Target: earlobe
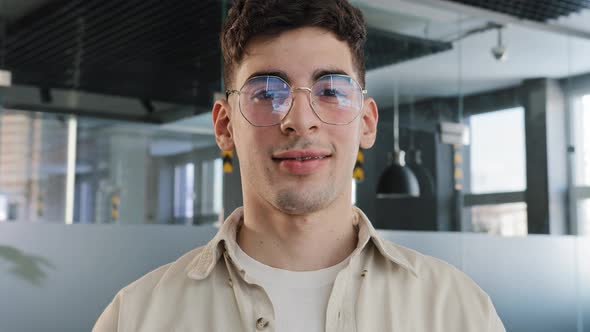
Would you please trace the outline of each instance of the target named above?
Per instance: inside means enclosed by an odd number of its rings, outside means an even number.
[[[234,149],[233,128],[230,116],[230,107],[229,103],[225,100],[217,100],[214,105],[212,110],[213,124],[216,140],[219,147],[222,151],[230,151]]]
[[[369,97],[365,100],[365,104],[362,116],[360,146],[363,149],[368,149],[372,147],[376,139],[376,135],[378,119],[378,109],[374,99]]]

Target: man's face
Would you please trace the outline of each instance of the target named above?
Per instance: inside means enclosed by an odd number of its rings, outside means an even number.
[[[294,93],[293,106],[280,124],[268,127],[254,127],[239,112],[238,95],[232,95],[227,102],[218,101],[214,109],[214,120],[218,144],[226,151],[235,147],[239,159],[245,202],[255,200],[257,204],[269,204],[285,213],[297,215],[304,215],[324,209],[337,201],[350,203],[352,173],[359,147],[368,148],[374,143],[377,119],[377,108],[372,98],[366,98],[362,112],[355,120],[346,125],[332,125],[324,123],[317,117],[310,106],[309,93],[302,89]],[[274,38],[256,38],[249,43],[243,61],[237,69],[234,79],[235,85],[227,88],[239,90],[250,77],[268,74],[280,76],[293,87],[311,87],[319,73],[344,73],[359,81],[353,66],[352,56],[348,45],[326,30],[308,27],[285,32]],[[322,157],[309,160],[292,160],[292,157]]]

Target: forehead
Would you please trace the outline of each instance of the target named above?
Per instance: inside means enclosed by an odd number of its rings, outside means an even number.
[[[349,75],[358,81],[358,77],[354,71],[351,51],[347,43],[338,39],[334,34],[327,30],[313,27],[306,27],[287,31],[272,37],[260,37],[252,39],[248,44],[244,58],[236,70],[236,83],[239,88],[249,77],[267,73],[279,74],[290,83],[300,85],[306,85],[318,78],[318,73],[336,73]]]

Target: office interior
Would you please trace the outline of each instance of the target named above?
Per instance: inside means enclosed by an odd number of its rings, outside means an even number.
[[[0,331],[88,331],[118,290],[148,272],[211,240],[220,224],[242,201],[238,158],[234,155],[231,172],[224,172],[224,157],[215,142],[210,111],[214,100],[224,95],[222,59],[218,35],[230,1],[0,0]],[[351,202],[362,209],[386,239],[445,260],[471,276],[490,296],[508,331],[590,331],[590,1],[582,0],[503,1],[457,0],[356,0],[351,2],[362,10],[368,24],[366,89],[380,107],[377,143],[359,159],[362,177],[350,179],[353,187]],[[387,183],[404,183],[405,193],[383,188]]]

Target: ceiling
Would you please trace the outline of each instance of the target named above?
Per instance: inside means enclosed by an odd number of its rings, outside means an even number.
[[[8,8],[6,26],[2,39],[4,54],[0,62],[12,72],[14,85],[39,87],[45,103],[52,103],[51,90],[68,89],[92,93],[133,98],[142,101],[146,112],[155,113],[151,101],[197,106],[197,113],[208,110],[214,93],[221,90],[222,65],[218,37],[221,25],[223,2],[218,0],[187,1],[183,0],[160,1],[156,0],[128,1],[108,0],[55,0],[30,2],[26,7],[16,0],[4,4]],[[391,31],[381,31],[371,27],[367,46],[367,69],[374,69],[415,58],[452,49],[451,43],[430,40],[417,36],[407,36]],[[152,122],[162,122],[161,119],[145,119]]]
[[[90,92],[193,105],[209,103],[213,92],[220,89],[221,63],[217,37],[221,21],[221,2],[216,0],[187,1],[181,0],[158,1],[154,0],[132,1],[102,0],[56,0],[46,2],[9,21],[7,25],[5,42],[6,52],[5,64],[12,72],[15,84],[52,88],[73,89]],[[13,12],[24,12],[24,8]]]
[[[196,106],[203,110],[209,110],[214,92],[221,90],[221,58],[218,42],[218,34],[221,23],[221,0],[184,1],[180,0],[159,1],[155,0],[129,1],[103,0],[5,0],[0,3],[0,9],[7,23],[6,34],[1,43],[6,47],[4,63],[12,72],[14,84],[50,88],[75,89],[96,93],[129,97],[145,101],[147,106],[151,100]],[[367,49],[368,60],[367,89],[381,107],[392,105],[392,82],[398,79],[402,98],[423,98],[469,94],[515,85],[527,78],[544,77],[562,78],[569,75],[590,72],[590,40],[572,37],[510,23],[504,30],[502,39],[508,50],[508,61],[498,63],[489,51],[497,42],[497,32],[493,30],[472,35],[452,44],[452,39],[462,32],[485,25],[491,20],[485,15],[474,15],[472,11],[458,12],[423,3],[440,1],[380,0],[358,0],[352,2],[363,9],[370,27]],[[519,1],[519,7],[504,1],[458,1],[460,5],[479,6],[506,14],[519,15],[528,19],[590,31],[590,10],[585,10],[589,0]],[[518,14],[513,9],[523,7]],[[539,12],[537,4],[546,11]]]
[[[516,85],[526,79],[543,77],[560,78],[583,73],[590,73],[590,40],[567,36],[553,32],[510,23],[503,31],[503,43],[507,48],[508,59],[503,62],[495,60],[491,53],[491,48],[497,44],[497,31],[493,30],[471,35],[453,44],[453,50],[408,61],[369,72],[367,76],[367,88],[380,107],[387,107],[393,105],[393,82],[398,79],[402,100],[430,98],[472,94]],[[354,2],[366,12],[368,21],[384,30],[393,30],[408,35],[422,36],[436,40],[450,40],[461,32],[487,24],[490,20],[484,15],[468,15],[404,0],[365,0]],[[590,31],[590,10],[583,10],[568,16],[549,21],[577,29]]]
[[[586,0],[569,0],[565,1],[545,0],[522,0],[518,1],[510,0],[452,0],[453,2],[481,8],[497,12],[506,14],[523,19],[540,22],[545,22],[576,13],[584,9],[590,8],[590,1]]]

